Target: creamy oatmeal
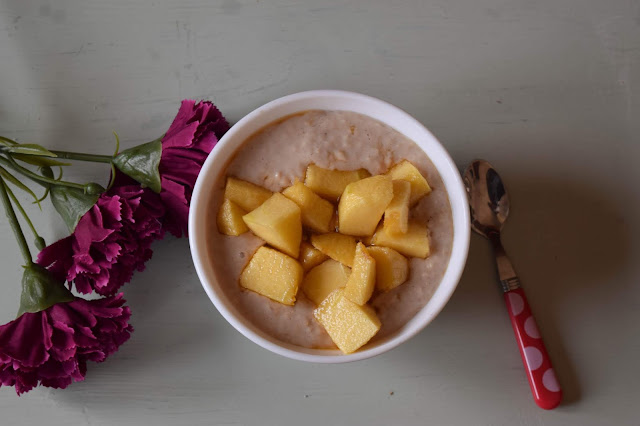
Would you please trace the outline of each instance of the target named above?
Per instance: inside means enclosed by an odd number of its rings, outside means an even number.
[[[322,168],[345,170],[366,169],[374,175],[386,172],[393,165],[405,159],[417,167],[432,188],[432,192],[411,209],[411,217],[428,225],[431,254],[427,259],[411,258],[409,277],[405,283],[386,293],[375,293],[370,301],[383,326],[372,340],[374,342],[400,329],[428,302],[439,283],[447,266],[451,252],[453,233],[451,209],[444,185],[434,165],[416,144],[391,128],[371,118],[356,113],[340,111],[309,111],[271,124],[248,139],[218,178],[210,210],[213,219],[222,202],[226,176],[233,176],[265,187],[274,192],[278,192],[293,184],[296,179],[303,180],[307,164],[314,163]],[[286,306],[240,287],[237,279],[253,254],[264,242],[249,231],[237,237],[219,234],[215,219],[210,221],[208,232],[208,250],[218,280],[226,296],[244,317],[257,328],[281,341],[309,348],[336,348],[329,336],[313,316],[314,304],[299,290],[295,306]]]

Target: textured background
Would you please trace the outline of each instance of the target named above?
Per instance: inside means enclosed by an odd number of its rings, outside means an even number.
[[[336,425],[340,424],[565,425],[637,424],[640,290],[639,247],[640,117],[640,4],[634,0],[455,0],[371,1],[255,0],[192,1],[2,0],[0,4],[0,132],[10,137],[58,148],[108,153],[113,149],[112,129],[120,134],[124,147],[155,138],[166,130],[183,97],[210,98],[234,122],[257,106],[282,95],[313,88],[336,88],[363,92],[392,102],[424,122],[449,150],[461,169],[474,157],[489,158],[504,177],[514,203],[503,241],[524,283],[566,395],[566,403],[553,412],[542,412],[532,401],[496,281],[488,244],[474,235],[467,269],[456,293],[441,315],[422,333],[402,347],[377,358],[349,365],[310,365],[281,358],[257,347],[231,328],[210,304],[195,275],[186,240],[167,239],[155,245],[155,257],[124,291],[134,312],[135,335],[105,364],[90,365],[87,380],[62,391],[39,388],[17,399],[12,388],[0,388],[0,423],[65,425],[170,424]],[[3,271],[0,324],[12,319],[18,305],[20,260],[5,220],[0,221],[0,265]],[[63,223],[46,208],[43,215],[31,209],[48,242],[64,235]],[[95,169],[78,167],[69,177],[96,176]]]

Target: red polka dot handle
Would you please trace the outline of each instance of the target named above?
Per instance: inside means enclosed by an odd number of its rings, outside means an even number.
[[[504,293],[504,297],[506,302],[514,331],[528,379],[536,404],[544,409],[552,409],[560,404],[562,397],[562,391],[551,364],[551,362],[543,342],[536,323],[522,288],[518,288]]]

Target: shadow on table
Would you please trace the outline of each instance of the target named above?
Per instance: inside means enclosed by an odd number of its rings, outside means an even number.
[[[119,400],[118,392],[111,393],[114,384],[125,393],[139,388],[141,383],[155,376],[159,382],[170,386],[173,381],[179,380],[184,365],[193,365],[204,371],[211,367],[211,359],[225,359],[229,357],[227,345],[219,345],[220,328],[228,326],[221,320],[200,284],[193,267],[186,237],[179,240],[167,235],[165,240],[156,242],[152,247],[154,255],[144,272],[134,274],[132,281],[123,287],[127,304],[132,310],[131,323],[135,329],[130,339],[102,364],[89,363],[85,382],[72,384],[65,392],[52,392],[53,399],[72,405],[84,404],[88,396],[97,392],[104,398]]]
[[[575,354],[564,343],[572,332],[567,324],[579,323],[575,315],[591,315],[586,303],[606,303],[607,299],[617,298],[622,291],[620,280],[615,279],[616,274],[630,266],[630,233],[621,213],[624,208],[622,201],[602,192],[590,182],[542,180],[534,176],[516,176],[508,177],[506,182],[512,205],[511,214],[503,232],[503,242],[521,279],[564,392],[563,406],[569,405],[581,400],[580,377],[591,373],[577,370],[572,358]],[[460,284],[450,302],[434,324],[450,322],[449,328],[460,327],[459,316],[487,317],[488,311],[499,307],[508,323],[506,310],[497,287],[497,277],[488,242],[477,236],[473,236],[468,261]],[[478,362],[471,364],[457,365],[456,368],[469,369],[467,376],[471,378],[477,377]],[[593,335],[591,345],[598,345],[598,337]],[[574,316],[571,322],[564,322],[568,315]],[[486,329],[487,334],[496,333],[496,329]],[[425,332],[417,339],[424,339],[429,332]],[[437,360],[439,354],[428,358]],[[414,362],[425,362],[423,357]],[[426,341],[421,347],[430,347]],[[484,322],[473,327],[485,326]],[[513,339],[515,355],[517,350]]]

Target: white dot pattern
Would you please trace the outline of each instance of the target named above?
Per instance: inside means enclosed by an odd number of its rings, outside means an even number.
[[[549,368],[543,375],[542,380],[544,387],[550,391],[556,392],[560,391],[560,387],[553,369]]]
[[[524,329],[527,335],[533,338],[539,339],[541,337],[535,321],[533,317],[531,316],[525,320],[524,325]]]
[[[530,370],[533,371],[537,369],[542,365],[543,361],[543,356],[539,349],[532,346],[529,346],[524,348],[525,359]]]
[[[512,293],[508,293],[508,296],[511,308],[512,314],[515,316],[519,315],[523,310],[524,308],[524,302],[522,298],[519,294],[511,292]]]

